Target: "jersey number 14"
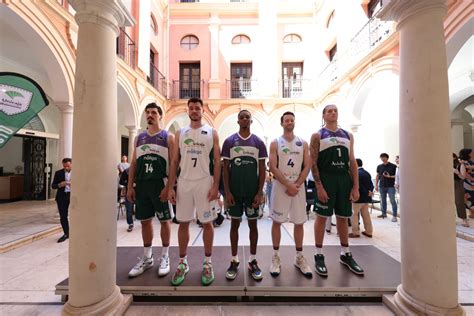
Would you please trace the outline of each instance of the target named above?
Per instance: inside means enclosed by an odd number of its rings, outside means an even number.
[[[145,163],[145,173],[153,173],[153,165],[151,164]]]

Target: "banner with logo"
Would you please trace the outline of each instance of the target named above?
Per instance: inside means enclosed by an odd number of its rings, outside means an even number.
[[[21,74],[8,72],[0,72],[0,147],[1,149],[17,131],[22,128],[38,113],[49,103],[44,92],[38,84],[33,80]]]

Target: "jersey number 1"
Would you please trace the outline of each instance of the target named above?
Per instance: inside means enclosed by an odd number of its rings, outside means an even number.
[[[339,157],[343,156],[341,154],[341,149],[340,148],[336,148],[336,149],[338,153],[338,157]]]

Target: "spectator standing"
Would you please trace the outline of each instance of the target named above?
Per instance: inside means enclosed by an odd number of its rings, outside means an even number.
[[[395,197],[395,178],[397,166],[389,161],[389,156],[387,153],[383,153],[379,156],[382,162],[377,168],[377,172],[375,190],[380,191],[381,201],[381,208],[382,214],[377,217],[382,218],[387,218],[387,194],[388,194],[392,207],[393,216],[392,218],[392,222],[397,222],[397,209],[398,211],[397,203]]]
[[[350,233],[348,237],[355,238],[359,237],[359,212],[363,220],[364,228],[366,230],[361,233],[368,237],[372,238],[373,229],[371,220],[369,212],[369,204],[372,198],[374,186],[373,185],[371,175],[362,167],[363,163],[361,159],[356,159],[358,167],[359,185],[359,199],[353,203],[352,228],[352,233]]]

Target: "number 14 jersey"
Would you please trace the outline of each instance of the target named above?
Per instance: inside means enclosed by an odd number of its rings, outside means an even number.
[[[146,131],[138,135],[136,145],[136,157],[137,163],[136,180],[160,180],[167,177],[169,165],[168,144],[168,131],[162,130],[154,135],[151,135]]]

